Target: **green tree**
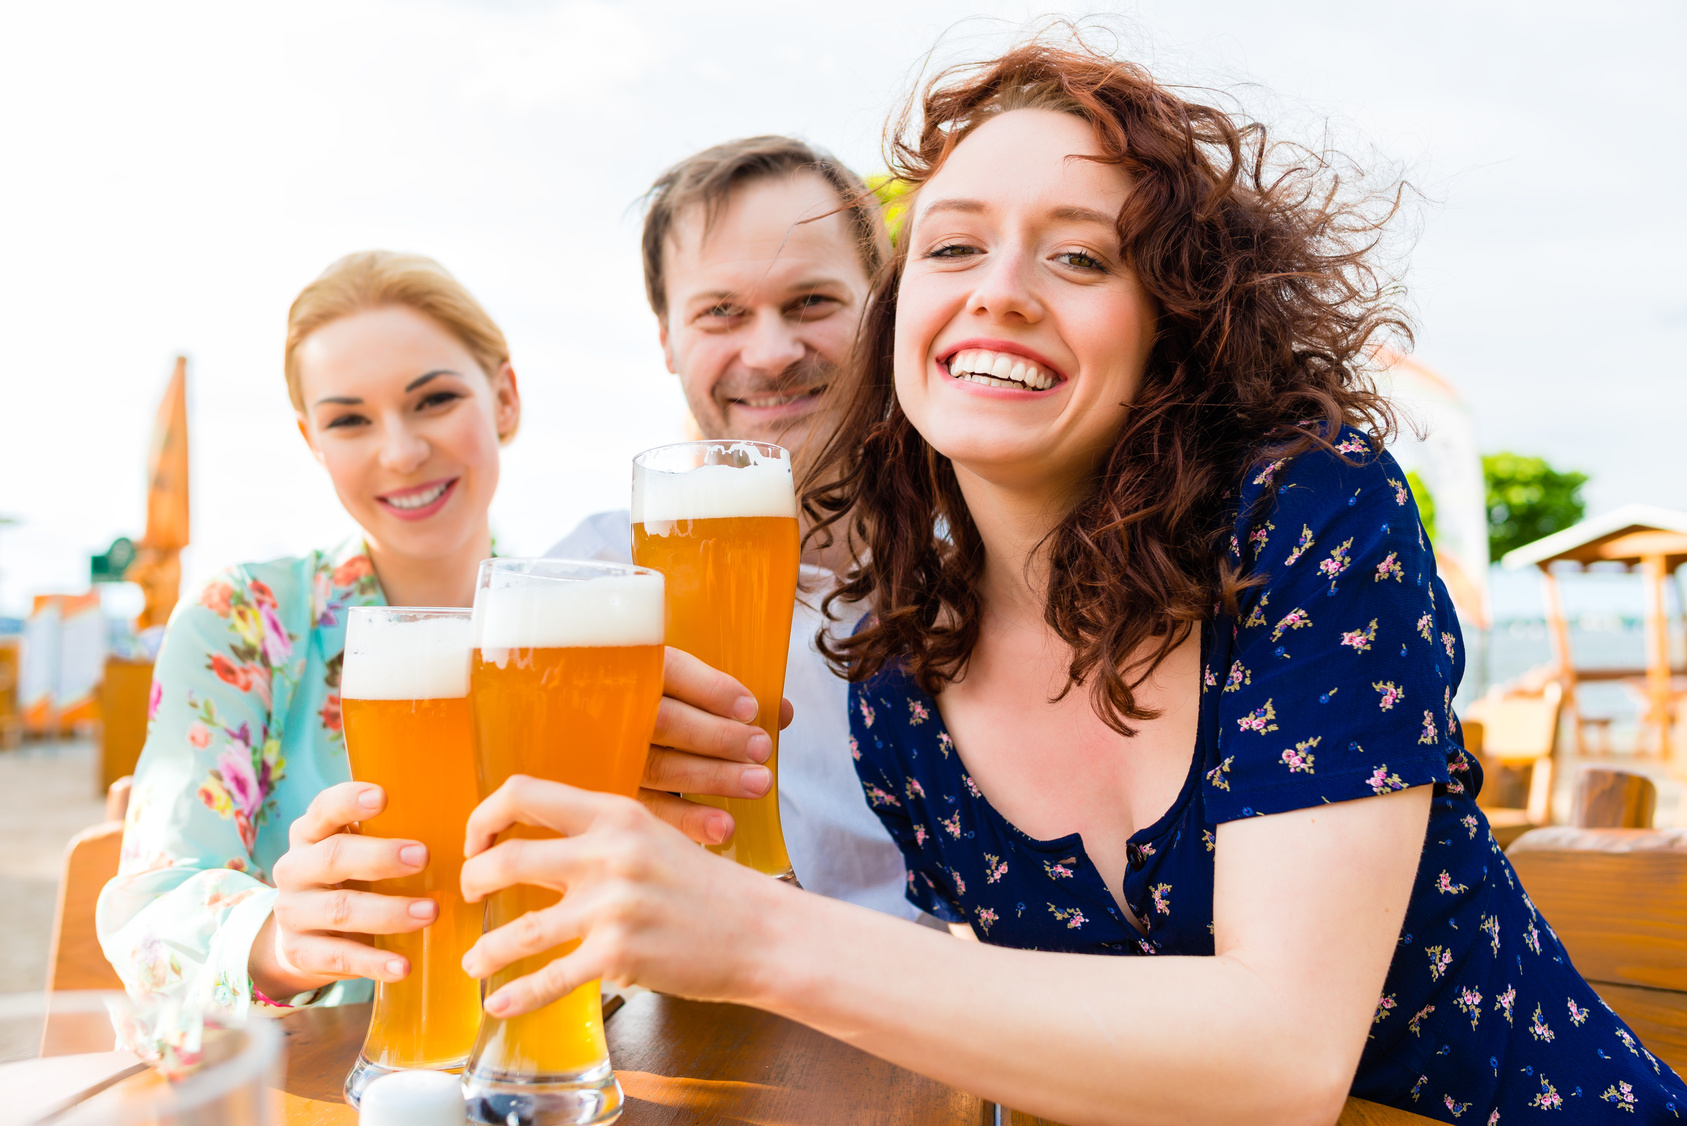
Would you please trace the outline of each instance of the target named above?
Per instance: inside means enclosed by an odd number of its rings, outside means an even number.
[[[1407,476],[1407,483],[1417,507],[1421,522],[1428,537],[1432,541],[1436,539],[1435,502],[1427,485],[1416,471],[1408,471]]]
[[[1503,452],[1483,457],[1491,558],[1498,561],[1505,553],[1570,526],[1582,519],[1586,509],[1580,491],[1589,478],[1585,473],[1556,471],[1544,459]]]

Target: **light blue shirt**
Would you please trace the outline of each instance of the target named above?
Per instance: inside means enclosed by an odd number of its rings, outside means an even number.
[[[851,756],[847,682],[833,674],[813,641],[823,623],[819,610],[819,592],[795,603],[784,693],[794,707],[793,723],[781,733],[779,747],[780,814],[787,848],[799,882],[811,891],[912,920],[920,914],[905,898],[905,866],[899,849],[867,804]],[[548,557],[631,563],[631,521],[627,509],[593,514],[547,552]],[[822,568],[803,566],[806,585],[829,585],[834,577]]]

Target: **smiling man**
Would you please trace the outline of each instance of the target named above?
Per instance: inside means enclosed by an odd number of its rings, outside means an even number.
[[[652,186],[642,240],[646,289],[668,368],[677,375],[698,428],[707,439],[749,439],[779,443],[796,452],[815,438],[821,395],[840,375],[843,360],[853,343],[871,280],[888,252],[876,207],[858,177],[830,156],[790,137],[762,136],[722,144],[692,156],[664,173]],[[812,642],[821,620],[810,604],[795,607],[785,691],[796,716],[779,741],[780,814],[793,866],[806,889],[906,917],[919,913],[903,897],[904,867],[900,852],[865,802],[850,754],[846,684],[831,674]],[[630,513],[621,510],[593,515],[549,551],[554,557],[630,561]],[[807,575],[824,583],[831,577],[808,561]]]

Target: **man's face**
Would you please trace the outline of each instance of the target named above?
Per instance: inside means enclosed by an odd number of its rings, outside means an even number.
[[[846,214],[835,191],[819,175],[803,172],[788,177],[758,180],[734,189],[725,208],[705,235],[702,205],[678,214],[665,253],[667,313],[659,326],[668,369],[679,376],[690,409],[705,438],[762,440],[796,448],[807,437],[810,421],[853,341],[869,285]]]

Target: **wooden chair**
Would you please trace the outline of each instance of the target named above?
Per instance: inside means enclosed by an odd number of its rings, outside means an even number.
[[[1484,772],[1484,786],[1477,798],[1502,849],[1531,829],[1550,824],[1553,775],[1563,690],[1556,681],[1546,683],[1539,692],[1495,690],[1474,702],[1463,718],[1465,749],[1479,759]]]
[[[1687,829],[1590,829],[1566,826],[1535,829],[1516,840],[1507,854],[1526,891],[1563,943],[1577,969],[1658,1058],[1680,1072],[1687,1072]]]
[[[1572,801],[1571,824],[1580,828],[1621,828],[1652,829],[1657,797],[1657,786],[1645,776],[1624,771],[1589,767],[1576,780]]]
[[[131,779],[126,777],[111,785],[107,795],[107,820],[76,835],[67,846],[50,941],[47,993],[73,990],[122,990],[124,985],[100,948],[95,928],[95,907],[104,885],[117,875]],[[61,1015],[47,1018],[41,1055],[57,1055],[72,1052],[110,1050],[112,1036],[108,1021]]]

